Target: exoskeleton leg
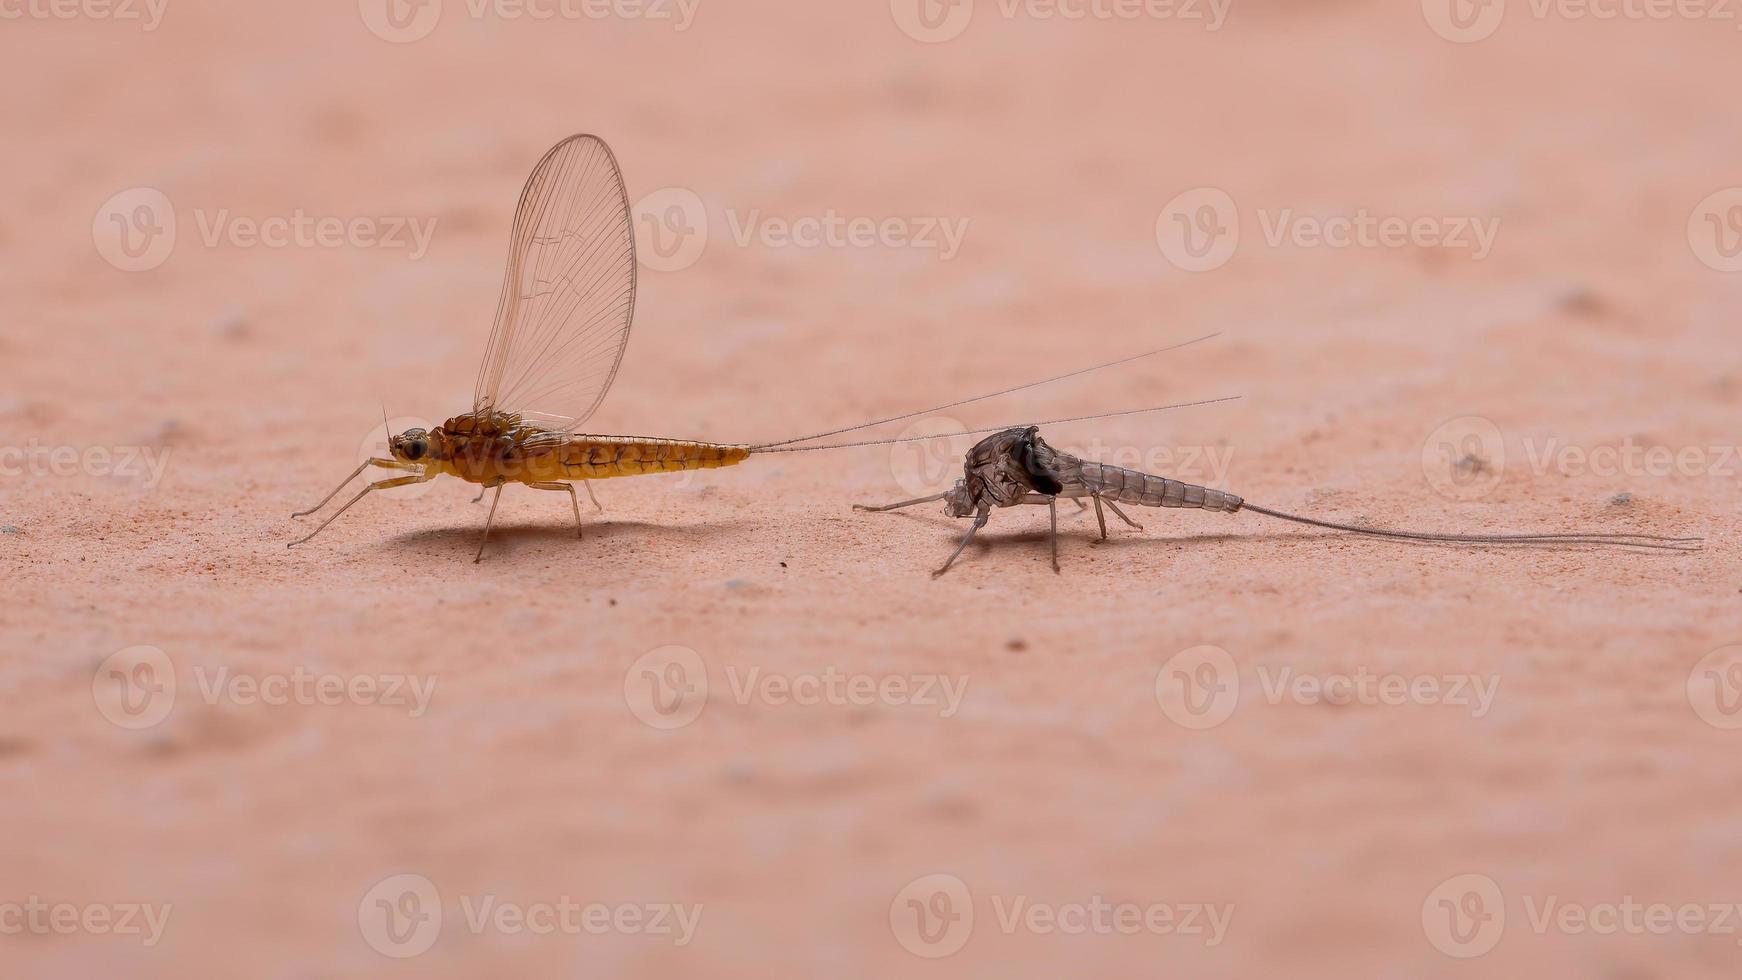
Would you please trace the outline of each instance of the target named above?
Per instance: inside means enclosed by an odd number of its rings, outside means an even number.
[[[1143,526],[1129,518],[1110,498],[1106,502],[1106,506],[1111,509],[1125,524],[1134,529],[1143,530]],[[1096,497],[1098,507],[1102,498]]]
[[[374,457],[364,461],[332,491],[318,503],[312,507],[292,514],[292,518],[299,518],[319,511],[353,480],[366,469],[371,466],[393,469],[423,471],[424,467],[419,464],[399,461],[394,459]]]
[[[474,563],[479,563],[492,526],[495,514],[502,490],[502,483],[495,485],[496,494],[492,501],[492,505],[488,515],[483,537],[481,539],[478,551],[475,556]]]
[[[401,477],[373,483],[361,490],[342,507],[307,535],[288,544],[287,547],[293,547],[309,540],[323,530],[371,491],[391,488],[423,482],[433,479],[434,473],[425,473],[411,476]]]
[[[591,502],[598,513],[603,513],[603,507],[599,502],[589,482],[583,482],[582,486],[588,494]]]
[[[575,489],[573,483],[555,482],[535,483],[529,484],[530,487],[543,490],[567,491],[571,496],[577,528],[577,538],[582,538],[582,521]]]
[[[1056,497],[1048,500],[1050,523],[1050,539],[1052,567],[1056,574],[1060,572],[1060,568],[1058,560],[1058,543],[1057,526]]]
[[[943,565],[932,573],[933,578],[939,577],[947,572],[954,562],[973,539],[977,531],[989,521],[989,510],[982,510],[976,517],[973,523],[961,541]]]
[[[1101,500],[1098,496],[1094,498],[1094,507],[1099,527],[1100,535],[1100,540],[1105,541],[1108,537]]]
[[[879,506],[873,506],[858,504],[853,505],[853,510],[872,512],[886,512],[918,504],[940,500],[947,496],[947,492],[941,492],[937,494],[891,504]]]

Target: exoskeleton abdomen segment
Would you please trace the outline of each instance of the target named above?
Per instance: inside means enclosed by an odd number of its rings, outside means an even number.
[[[1096,494],[1121,502],[1153,507],[1188,508],[1224,512],[1238,511],[1244,503],[1243,498],[1226,492],[1119,467],[1085,461],[1081,465],[1082,479]]]

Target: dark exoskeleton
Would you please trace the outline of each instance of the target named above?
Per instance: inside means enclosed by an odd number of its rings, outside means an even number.
[[[988,521],[992,509],[1024,505],[1047,505],[1051,521],[1051,555],[1054,572],[1058,571],[1056,501],[1092,499],[1103,541],[1107,536],[1103,503],[1131,528],[1143,529],[1118,508],[1117,502],[1153,507],[1201,509],[1232,514],[1245,510],[1288,521],[1340,531],[1393,539],[1461,544],[1520,545],[1603,545],[1683,551],[1699,549],[1702,538],[1637,534],[1570,533],[1461,535],[1399,530],[1339,523],[1291,514],[1251,504],[1235,494],[1120,467],[1085,460],[1052,448],[1039,435],[1037,425],[1000,430],[976,444],[965,455],[964,475],[949,491],[883,506],[854,505],[857,510],[883,512],[943,499],[948,516],[973,519],[972,525],[944,565],[932,573],[934,577],[944,574]]]

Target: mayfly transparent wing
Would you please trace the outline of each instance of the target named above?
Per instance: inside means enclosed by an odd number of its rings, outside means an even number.
[[[636,265],[631,208],[618,164],[606,143],[592,135],[576,135],[556,145],[538,163],[525,186],[516,212],[502,298],[476,387],[474,409],[492,408],[535,416],[558,429],[573,431],[593,413],[608,391],[623,356],[631,329],[636,283]]]

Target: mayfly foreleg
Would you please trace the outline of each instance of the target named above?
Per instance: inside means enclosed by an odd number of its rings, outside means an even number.
[[[401,462],[397,460],[374,457],[364,461],[323,499],[312,507],[292,514],[292,518],[299,518],[319,511],[358,476],[371,466],[393,469],[421,471],[425,468],[418,464]]]
[[[548,483],[532,483],[527,485],[535,489],[559,491],[567,491],[571,497],[577,529],[577,538],[583,538],[581,513],[578,504],[578,499],[573,483],[559,482],[550,482]]]
[[[493,524],[495,513],[500,500],[503,483],[498,482],[495,487],[496,491],[487,519],[483,535],[477,552],[473,563],[480,563],[487,539]]]
[[[433,478],[433,473],[421,472],[415,475],[391,479],[370,484],[360,491],[343,506],[307,535],[289,543],[286,547],[293,547],[311,539],[332,523],[371,491],[391,488],[425,482]]]
[[[881,506],[877,506],[857,504],[852,505],[854,510],[870,512],[887,512],[919,504],[931,502],[943,499],[948,496],[948,492],[941,492],[936,494]]]

